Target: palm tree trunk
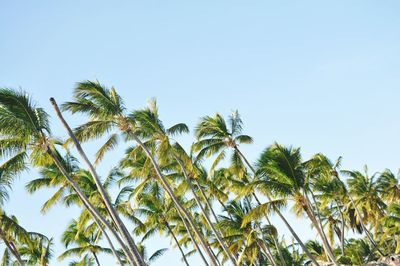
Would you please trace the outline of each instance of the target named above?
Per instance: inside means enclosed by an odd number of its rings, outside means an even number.
[[[89,212],[94,219],[98,219],[113,235],[117,241],[120,245],[126,256],[132,266],[137,265],[132,255],[125,245],[125,244],[115,230],[95,208],[81,190],[77,184],[70,176],[57,157],[53,152],[50,147],[48,143],[47,144],[46,151],[50,156],[58,168],[69,183],[73,188],[82,202]]]
[[[331,246],[323,229],[323,226],[321,220],[319,209],[314,195],[312,191],[310,189],[309,191],[312,197],[317,215],[317,218],[316,216],[310,202],[307,192],[304,192],[306,199],[307,208],[312,216],[314,226],[318,226],[316,229],[322,240],[324,249],[327,256],[335,265],[339,265],[337,262]]]
[[[277,207],[273,205],[274,210],[278,215],[280,218],[284,223],[291,233],[308,257],[316,266],[320,266],[302,241],[297,234]],[[236,145],[234,148],[245,162],[252,172],[253,172],[254,176],[256,176],[256,172],[255,170],[246,158],[241,152]],[[266,194],[268,200],[272,202],[272,199],[269,194]]]
[[[278,266],[275,260],[269,247],[264,243],[260,243],[259,245],[262,250],[263,250],[271,264],[274,266]]]
[[[275,235],[272,236],[274,242],[275,248],[276,248],[279,255],[282,266],[286,266],[286,262],[285,261],[282,253],[277,240]],[[259,199],[258,198],[255,193],[252,193],[252,195],[255,199],[258,205],[261,205],[261,203]],[[266,217],[265,215],[268,225],[272,226],[272,223],[271,223],[269,218],[267,214]]]
[[[55,98],[50,98],[50,101],[59,119],[66,130],[67,130],[68,134],[74,143],[77,150],[83,160],[87,165],[91,174],[92,175],[99,192],[109,213],[121,234],[124,239],[128,245],[127,245],[130,250],[134,255],[135,262],[140,266],[145,266],[146,264],[141,256],[139,251],[134,241],[115,209],[112,205],[108,195],[107,194],[94,167],[90,161],[87,157],[81,146],[79,142],[76,138],[73,132],[65,120],[61,113],[57,104],[54,99]]]
[[[203,237],[194,223],[188,212],[181,204],[175,196],[170,186],[162,173],[160,168],[158,164],[153,156],[149,150],[137,136],[132,132],[132,137],[139,145],[144,151],[149,159],[150,159],[153,166],[164,188],[175,205],[182,213],[185,218],[186,218],[190,225],[193,229],[203,248],[210,260],[213,266],[217,266],[216,260],[210,251]]]
[[[95,259],[97,265],[100,266],[101,266],[97,256],[95,252],[92,252],[93,255]]]
[[[103,234],[105,236],[106,240],[107,241],[114,256],[117,260],[119,265],[123,266],[124,265],[120,257],[115,249],[115,248],[108,234],[101,224],[99,220],[98,222],[98,219],[94,217],[92,217],[99,228],[99,229]],[[86,205],[85,207],[87,208]]]
[[[235,258],[228,249],[219,232],[218,232],[206,213],[204,208],[197,195],[195,191],[191,181],[181,160],[174,154],[174,157],[180,166],[186,181],[187,182],[192,193],[198,206],[199,206],[202,213],[207,222],[207,223],[213,232],[217,240],[227,256],[233,264],[233,265],[237,265],[237,262]]]
[[[6,235],[2,229],[0,227],[0,238],[5,244],[7,248],[13,255],[17,260],[20,265],[22,266],[26,265],[25,264],[22,259],[20,255],[17,250],[12,247],[11,243],[7,240]]]
[[[214,218],[217,223],[219,222],[219,220],[213,208],[212,207],[210,202],[204,191],[199,182],[198,179],[194,179],[197,186],[202,196],[204,201],[205,201],[207,206],[211,212]]]
[[[332,261],[335,265],[338,265],[332,252],[326,242],[326,239],[324,238],[324,234],[321,229],[315,216],[308,202],[308,200],[306,203],[307,205],[303,207],[303,208],[307,215],[310,220],[315,228],[322,241],[323,246],[327,259]]]
[[[182,214],[179,210],[180,209],[176,209],[178,214],[182,221],[186,230],[190,237],[193,243],[195,248],[199,254],[203,261],[206,266],[210,266],[209,265],[206,259],[197,242],[197,241],[190,228],[190,226],[187,222],[185,218],[184,218]]]
[[[181,244],[180,246],[179,242],[176,237],[168,223],[167,221],[166,224],[165,222],[167,229],[168,227],[168,230],[172,236],[177,246],[181,253],[182,257],[184,261],[187,266],[190,266],[188,262],[185,254],[181,247]]]
[[[338,203],[338,201],[336,201],[336,206],[339,212],[341,219],[341,232],[340,232],[341,254],[343,256],[345,256],[344,241],[345,240],[344,237],[345,223],[344,216]]]

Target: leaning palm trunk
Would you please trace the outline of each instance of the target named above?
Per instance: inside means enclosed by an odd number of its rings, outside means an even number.
[[[317,213],[317,217],[315,214],[310,202],[307,192],[305,192],[306,205],[305,208],[308,216],[312,223],[316,229],[322,241],[323,247],[327,258],[331,260],[335,265],[338,265],[334,254],[331,246],[329,243],[323,228],[319,211],[315,197],[312,191],[309,192],[311,193],[314,203],[315,209]]]
[[[200,248],[194,235],[193,234],[191,228],[190,230],[190,226],[186,220],[183,216],[179,209],[176,209],[178,214],[182,221],[186,230],[189,235],[189,236],[193,243],[195,248],[199,254],[203,261],[206,266],[210,266],[209,265],[203,253]]]
[[[177,246],[181,253],[182,257],[182,258],[187,266],[189,266],[189,264],[187,260],[186,256],[183,250],[182,249],[181,245],[180,245],[178,240],[172,230],[168,222],[165,223],[167,228],[169,232],[172,236]]]
[[[306,254],[309,259],[317,266],[321,266],[319,264],[312,255],[301,239],[299,237],[292,227],[285,218],[280,211],[274,204],[273,206],[274,210],[278,215],[285,225],[289,230],[298,243]],[[238,153],[243,160],[253,173],[255,177],[256,176],[256,172],[255,170],[246,158],[241,152],[236,145],[234,148]],[[272,202],[272,197],[268,194],[266,194],[267,199]]]
[[[327,241],[323,232],[319,225],[319,224],[307,200],[306,205],[305,207],[304,205],[304,209],[308,217],[315,228],[322,241],[323,246],[325,254],[328,260],[330,260],[336,265],[338,265],[336,261],[332,251],[330,248],[329,244],[327,244]]]
[[[180,159],[174,154],[174,157],[180,166],[183,173],[185,179],[193,195],[198,206],[199,206],[202,213],[207,222],[207,223],[215,235],[217,239],[218,242],[227,256],[233,264],[233,265],[237,265],[237,262],[235,258],[232,254],[227,247],[220,234],[216,229],[215,227],[209,218],[195,191],[189,176],[188,175],[186,171],[185,167]]]
[[[214,266],[218,265],[213,255],[210,251],[203,237],[194,223],[188,212],[182,205],[175,196],[172,189],[165,178],[159,166],[154,157],[149,150],[137,136],[132,131],[131,133],[133,138],[139,145],[144,151],[146,155],[150,160],[164,188],[173,202],[178,210],[181,211],[182,215],[186,218],[195,233],[201,244],[203,248],[210,260],[212,265]]]
[[[145,266],[146,264],[143,259],[133,239],[129,233],[115,209],[112,205],[110,200],[103,186],[97,173],[92,164],[87,157],[80,144],[69,126],[63,117],[53,97],[50,100],[56,113],[56,114],[66,130],[67,130],[68,134],[74,143],[77,150],[83,160],[87,165],[96,185],[106,207],[108,212],[125,241],[129,249],[134,256],[135,261],[138,266]]]
[[[282,266],[286,266],[286,262],[285,261],[282,253],[278,243],[277,239],[275,235],[272,236],[275,247],[276,248],[279,255]],[[261,203],[260,201],[254,192],[253,191],[252,195],[255,199],[258,205],[261,205]],[[267,214],[266,217],[265,215],[268,225],[272,226],[272,223],[271,223],[269,218]]]
[[[0,227],[0,238],[5,244],[7,248],[13,255],[21,266],[24,266],[25,264],[22,259],[17,249],[13,248],[12,244],[9,242],[6,236],[6,235]]]
[[[119,235],[115,230],[95,208],[81,190],[77,184],[73,180],[57,157],[53,152],[48,144],[46,144],[46,151],[50,156],[55,164],[72,187],[75,191],[80,199],[91,215],[94,219],[100,221],[113,235],[117,241],[120,245],[129,262],[132,266],[137,265],[133,257],[133,256],[127,248],[125,244],[122,240]]]
[[[99,220],[95,217],[93,217],[93,218],[99,229],[105,237],[115,258],[117,259],[118,264],[122,266],[124,265],[120,257],[115,249],[115,248],[108,234],[101,224]],[[87,208],[86,204],[85,207]]]
[[[336,206],[340,215],[341,221],[341,230],[340,234],[341,250],[341,255],[344,256],[345,256],[344,242],[344,238],[345,222],[343,213],[339,205],[337,199],[336,201]]]

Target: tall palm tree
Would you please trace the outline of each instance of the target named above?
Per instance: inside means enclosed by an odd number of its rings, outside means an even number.
[[[99,176],[93,165],[88,158],[67,122],[65,120],[54,98],[50,98],[50,101],[55,111],[57,116],[66,130],[81,157],[88,167],[90,172],[94,179],[97,188],[103,200],[107,210],[112,219],[121,235],[128,245],[127,246],[134,256],[133,257],[136,263],[140,266],[145,266],[145,263],[139,252],[135,243],[133,239],[129,233],[125,225],[122,221],[112,204],[109,196],[103,186]]]
[[[41,166],[54,163],[59,169],[70,184],[80,197],[83,203],[95,220],[107,227],[124,250],[130,260],[132,265],[136,264],[134,259],[116,231],[97,211],[87,198],[62,164],[54,148],[54,142],[50,135],[50,131],[48,115],[43,109],[38,107],[25,92],[2,88],[0,91],[0,133],[1,137],[0,153],[1,157],[8,156],[7,162],[9,166],[7,168],[14,174],[20,173],[28,168],[28,162],[33,166]]]
[[[295,214],[300,215],[304,212],[307,216],[323,241],[324,250],[328,258],[333,262],[337,264],[333,251],[328,242],[315,214],[310,201],[306,194],[310,191],[306,182],[305,168],[301,158],[300,149],[287,148],[278,144],[274,144],[263,152],[258,162],[259,172],[262,176],[268,189],[285,198],[290,198],[294,203]]]
[[[245,165],[251,170],[256,180],[258,174],[254,168],[240,150],[239,147],[240,144],[249,144],[253,142],[252,138],[250,136],[242,134],[243,124],[238,112],[234,112],[229,118],[228,124],[221,115],[217,114],[213,117],[207,116],[202,118],[196,128],[195,132],[197,140],[192,147],[193,151],[198,152],[198,158],[214,156],[215,154],[217,156],[213,163],[214,168],[225,158],[227,149],[233,150],[231,157],[231,162],[238,175],[246,176]],[[316,266],[318,264],[287,220],[276,207],[275,211],[307,255],[313,262]],[[270,202],[273,202],[272,198],[269,192],[264,193]],[[253,196],[260,205],[261,203],[255,193],[253,192]]]
[[[75,145],[79,141],[85,141],[102,136],[109,132],[112,132],[104,145],[98,150],[96,161],[100,161],[104,154],[116,146],[118,142],[118,130],[122,132],[127,139],[133,139],[141,147],[153,166],[160,181],[166,191],[176,206],[193,229],[203,248],[212,263],[216,265],[215,259],[209,249],[190,215],[178,200],[174,194],[172,189],[161,170],[159,163],[149,147],[140,139],[149,137],[148,133],[150,129],[157,130],[157,128],[145,128],[150,124],[140,123],[136,123],[134,115],[130,116],[126,115],[126,110],[121,98],[116,92],[114,88],[108,89],[104,87],[98,82],[86,81],[78,84],[74,91],[74,101],[65,103],[63,108],[72,112],[85,114],[89,116],[89,121],[75,129],[74,135],[77,137],[74,141]],[[169,129],[177,132],[181,131],[186,128],[179,124],[177,127]],[[157,158],[162,160],[164,158]]]

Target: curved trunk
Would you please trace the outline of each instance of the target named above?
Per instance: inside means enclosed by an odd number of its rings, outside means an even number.
[[[214,218],[217,223],[219,222],[219,220],[216,214],[213,209],[209,200],[205,193],[198,180],[199,179],[194,179],[197,186],[202,196],[204,201],[205,201],[207,206],[211,212]]]
[[[294,230],[280,211],[276,206],[273,206],[274,210],[278,215],[285,225],[289,230],[298,243],[306,254],[309,259],[317,266],[321,266],[318,263],[307,248]],[[246,158],[237,147],[236,145],[234,148],[245,162],[247,166],[248,166],[255,176],[256,176],[256,172],[254,168],[251,165]],[[267,199],[272,202],[272,199],[269,194],[266,194]]]
[[[176,237],[169,225],[167,221],[166,224],[165,222],[167,229],[168,227],[168,230],[172,236],[177,246],[181,253],[182,257],[182,258],[187,266],[190,266],[186,258],[186,256],[179,243],[179,242]]]
[[[180,166],[186,181],[187,182],[192,193],[198,206],[199,206],[202,213],[207,222],[207,223],[217,239],[218,242],[227,256],[234,265],[237,265],[237,262],[235,258],[228,249],[220,234],[216,229],[212,222],[210,220],[206,212],[195,191],[191,181],[182,162],[181,161],[175,154],[174,156],[175,160],[177,161]]]
[[[201,244],[203,248],[210,260],[213,266],[218,265],[213,255],[210,251],[203,237],[194,223],[193,220],[187,210],[186,210],[175,196],[172,189],[162,173],[160,168],[158,164],[153,156],[149,150],[137,136],[133,132],[132,135],[133,138],[140,146],[144,151],[146,155],[150,160],[164,188],[175,205],[177,209],[181,211],[182,214],[187,220],[194,231]]]
[[[67,123],[63,117],[59,109],[57,104],[53,98],[51,98],[50,101],[55,111],[57,116],[68,133],[81,157],[88,167],[91,174],[95,182],[97,188],[103,200],[107,210],[119,231],[126,242],[129,249],[134,256],[135,262],[140,266],[146,266],[146,264],[141,256],[139,251],[133,239],[126,228],[115,209],[112,205],[110,200],[104,188],[96,171],[90,161],[87,157],[81,146],[79,142],[76,138],[72,130]]]
[[[125,244],[122,240],[118,234],[114,229],[106,220],[95,208],[90,202],[86,196],[79,187],[69,175],[57,157],[53,152],[50,147],[48,143],[47,144],[46,151],[51,157],[57,167],[77,194],[80,199],[91,215],[94,219],[98,219],[113,235],[117,241],[120,245],[129,262],[132,266],[137,265],[132,255],[125,245]]]
[[[0,227],[0,238],[5,244],[7,248],[13,255],[21,266],[24,266],[25,264],[22,259],[20,255],[17,250],[12,247],[11,243],[7,240],[6,235],[2,229]]]
[[[260,243],[259,245],[262,250],[263,250],[271,264],[274,266],[278,266],[275,260],[269,247],[264,243]]]

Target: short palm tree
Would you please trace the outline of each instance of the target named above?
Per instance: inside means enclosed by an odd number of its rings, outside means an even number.
[[[58,258],[59,260],[63,260],[71,256],[85,257],[87,255],[92,256],[97,265],[100,266],[100,262],[98,257],[99,253],[104,253],[111,254],[111,249],[100,246],[99,243],[102,233],[98,228],[96,224],[94,223],[86,225],[77,220],[72,220],[64,232],[61,239],[67,250],[62,253]],[[69,246],[73,245],[73,247]]]

